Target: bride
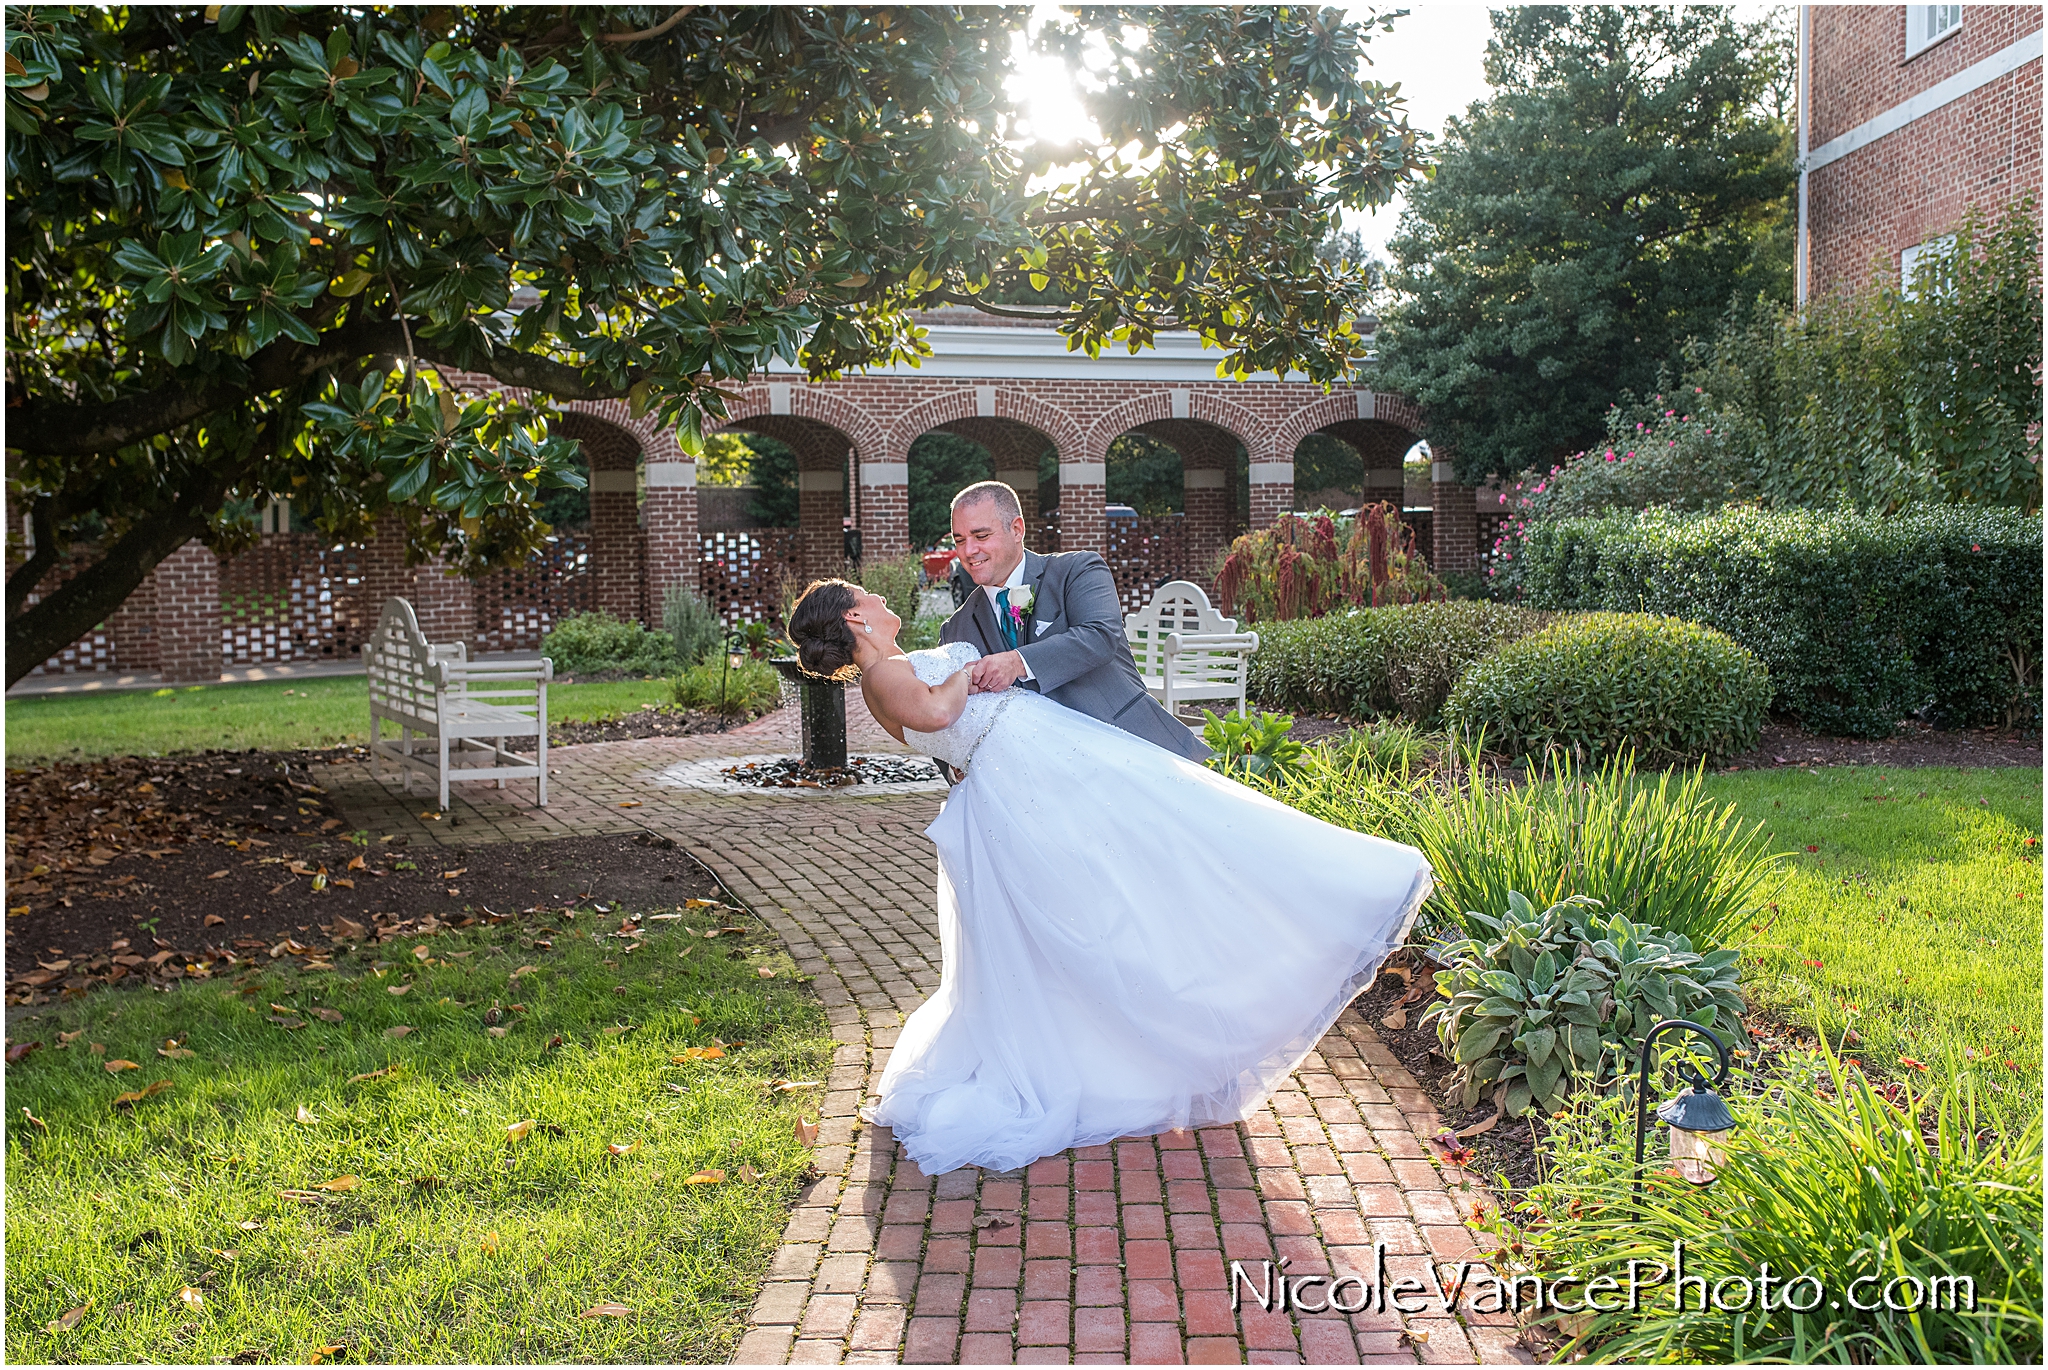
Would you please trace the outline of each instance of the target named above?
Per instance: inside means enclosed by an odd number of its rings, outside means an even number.
[[[812,582],[789,616],[801,666],[816,676],[858,677],[870,712],[893,737],[966,773],[926,832],[937,845],[941,987],[907,1018],[880,1082],[874,1115],[928,1175],[970,1164],[1001,1172],[1074,1146],[1245,1119],[1290,1074],[1408,933],[1432,882],[1420,850],[1325,823],[1111,725],[1021,688],[971,695],[965,666],[980,655],[971,643],[905,653],[895,643],[902,623],[881,597],[840,579]]]

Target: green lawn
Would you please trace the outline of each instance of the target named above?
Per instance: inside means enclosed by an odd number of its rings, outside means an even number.
[[[1708,793],[1737,803],[1745,820],[1763,820],[1775,850],[1792,852],[1775,919],[1756,933],[1744,977],[1748,992],[1780,1016],[1819,1029],[1840,1047],[1848,1030],[1862,1038],[1844,1051],[1885,1077],[1912,1076],[1919,1085],[1973,1074],[2003,1115],[2039,1114],[2042,1095],[2042,957],[2041,770],[2032,768],[1879,770],[1859,767],[1752,771],[1709,777]]]
[[[369,719],[365,678],[352,676],[286,682],[190,687],[175,690],[69,694],[8,699],[6,703],[6,760],[11,764],[117,755],[153,755],[213,749],[291,749],[367,743]],[[595,720],[671,701],[669,681],[657,679],[549,686],[549,717],[552,722]]]
[[[531,924],[389,943],[327,973],[278,968],[181,985],[174,993],[110,990],[15,1021],[10,1038],[50,1044],[7,1069],[6,1351],[14,1362],[258,1361],[721,1362],[729,1355],[810,1159],[794,1128],[822,1090],[770,1091],[773,1080],[823,1081],[831,1063],[823,1016],[780,951],[728,960],[728,944],[684,932],[718,920],[695,910],[628,952],[600,936],[619,922],[584,913],[538,950]],[[736,1047],[720,1060],[671,1058],[717,1037]],[[159,1080],[173,1087],[122,1110],[114,1098]],[[484,1021],[493,1003],[507,1006],[501,1038]],[[624,1305],[626,1315],[583,1316],[598,1304]],[[725,1172],[718,1182],[687,1182],[707,1169]],[[142,1068],[108,1073],[118,1058]]]

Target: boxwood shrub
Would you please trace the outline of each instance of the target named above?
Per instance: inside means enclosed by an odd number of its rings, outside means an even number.
[[[1588,613],[1567,616],[1504,647],[1466,672],[1443,707],[1446,725],[1470,739],[1483,729],[1487,747],[1516,755],[1541,754],[1558,747],[1578,757],[1608,757],[1630,748],[1651,764],[1700,758],[1717,760],[1755,747],[1771,694],[1769,674],[1756,656],[1721,632],[1685,620],[1649,614]]]
[[[1320,618],[1258,625],[1261,644],[1252,664],[1248,691],[1266,708],[1338,714],[1364,719],[1399,713],[1420,726],[1434,726],[1453,686],[1470,665],[1548,622],[1552,615],[1513,605],[1479,601],[1451,601],[1349,610]]]
[[[1896,513],[1734,508],[1705,514],[1621,513],[1531,526],[1512,573],[1526,603],[1543,609],[1632,610],[1673,615],[1716,627],[1756,654],[1771,671],[1775,708],[1818,732],[1851,736],[1888,737],[1899,720],[1916,713],[1944,726],[2036,726],[2041,719],[2042,519],[2018,510],[1922,505]]]

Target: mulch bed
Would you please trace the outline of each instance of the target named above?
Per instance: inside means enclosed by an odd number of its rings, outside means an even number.
[[[1820,736],[1783,724],[1765,724],[1757,749],[1731,760],[1730,769],[1752,769],[1784,766],[1849,765],[1892,767],[1934,766],[1969,767],[2042,766],[2043,742],[2040,734],[1998,728],[1942,730],[1909,719],[1893,738],[1881,740],[1848,739]]]
[[[24,1003],[136,976],[162,983],[255,955],[317,956],[324,943],[398,936],[600,901],[641,907],[721,897],[709,875],[670,840],[649,834],[561,839],[542,843],[410,848],[402,835],[348,832],[329,806],[319,783],[326,764],[360,758],[356,749],[290,753],[227,752],[40,766],[8,773],[6,969],[9,1003]]]

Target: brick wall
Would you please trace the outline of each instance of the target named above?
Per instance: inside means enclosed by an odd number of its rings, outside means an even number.
[[[725,427],[777,437],[797,452],[802,484],[796,557],[804,575],[835,575],[842,566],[849,466],[855,473],[865,554],[887,558],[908,552],[907,455],[917,436],[943,425],[989,447],[998,471],[1014,473],[1033,542],[1047,541],[1042,509],[1058,505],[1061,549],[1109,551],[1103,514],[1106,453],[1116,436],[1141,428],[1175,445],[1188,472],[1184,561],[1199,576],[1243,526],[1265,527],[1293,505],[1293,450],[1305,433],[1329,431],[1361,445],[1370,467],[1391,466],[1424,429],[1420,410],[1400,396],[1290,382],[1147,382],[1134,380],[971,378],[889,374],[818,383],[772,378],[741,387]],[[591,529],[573,557],[536,562],[534,574],[589,578],[595,607],[658,624],[664,587],[701,582],[704,555],[694,471],[669,435],[616,400],[563,404],[563,431],[582,441],[593,472]],[[507,572],[480,588],[429,567],[405,569],[395,525],[358,553],[360,581],[351,590],[372,623],[386,596],[407,594],[440,640],[466,635],[475,647],[524,645],[550,617],[583,601],[583,589],[565,597],[527,584],[532,575]],[[158,657],[182,671],[218,672],[221,634],[218,564],[208,570],[182,552],[155,580]],[[1465,491],[1465,514],[1435,521],[1435,563],[1449,568],[1472,564],[1470,497]],[[1015,473],[1032,471],[1048,447],[1060,462],[1057,486],[1038,492]],[[1248,507],[1238,506],[1236,452],[1241,445],[1253,467]],[[472,394],[497,384],[486,377],[454,373],[455,387]],[[201,619],[210,625],[189,648],[184,641]],[[176,625],[180,644],[173,650],[165,625]],[[1439,504],[1457,490],[1437,487]]]
[[[1875,267],[1896,282],[1900,252],[1949,230],[1971,204],[1993,209],[2013,196],[2042,186],[2042,62],[2037,59],[1809,173],[1807,191],[1809,297],[1863,288]],[[1904,6],[1815,6],[1810,12],[1808,146],[1817,149],[2042,27],[2040,6],[1967,6],[1959,32],[1907,59]]]

